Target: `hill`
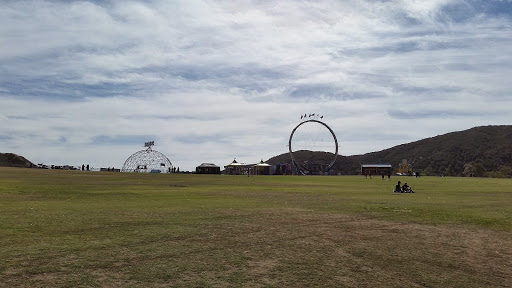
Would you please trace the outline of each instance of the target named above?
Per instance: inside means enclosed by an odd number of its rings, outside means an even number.
[[[34,166],[34,164],[30,162],[30,161],[23,157],[12,153],[0,153],[0,167],[22,167],[29,168]]]
[[[462,131],[453,132],[397,146],[380,151],[361,155],[345,156],[339,156],[333,170],[343,174],[358,174],[360,170],[360,165],[366,163],[389,163],[396,170],[403,159],[407,159],[415,171],[420,171],[424,174],[430,175],[467,176],[471,174],[478,176],[503,177],[512,177],[512,125],[504,126],[489,126],[477,127]],[[288,152],[267,160],[269,164],[283,163],[290,162]],[[326,157],[318,152],[306,152],[312,154],[310,158],[319,157]]]

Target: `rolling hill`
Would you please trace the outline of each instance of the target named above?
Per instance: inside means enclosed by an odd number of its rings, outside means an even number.
[[[413,169],[427,175],[467,176],[471,174],[475,176],[506,177],[512,177],[512,125],[505,125],[501,126],[485,126],[472,128],[467,130],[449,133],[397,146],[380,151],[361,155],[345,156],[339,156],[333,169],[342,174],[358,174],[360,170],[360,164],[389,163],[396,170],[403,159],[407,159],[408,163],[412,165]],[[288,152],[268,159],[268,164],[273,164],[291,162]],[[302,153],[310,153],[311,158],[333,157],[323,152],[315,152],[306,151]]]
[[[426,175],[469,176],[469,175],[495,177],[512,177],[512,125],[503,125],[501,126],[485,126],[472,128],[467,130],[449,133],[397,146],[380,151],[360,155],[346,156],[339,155],[333,169],[337,173],[347,175],[354,175],[360,173],[361,164],[391,164],[396,171],[399,164],[405,158],[415,171],[419,171]],[[0,166],[17,167],[34,167],[33,163],[21,156],[11,153],[0,153]],[[324,152],[301,151],[301,159],[325,159],[328,163],[333,158],[332,154]],[[266,162],[273,165],[280,163],[290,163],[291,159],[288,153],[282,154],[271,158]]]
[[[0,167],[22,167],[29,168],[34,166],[34,164],[30,162],[30,161],[23,157],[12,153],[0,153]]]

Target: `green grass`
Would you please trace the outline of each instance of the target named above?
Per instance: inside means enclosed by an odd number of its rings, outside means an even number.
[[[351,176],[331,177],[180,175],[143,174],[0,168],[0,287],[277,287],[505,287],[512,282],[512,266],[512,179],[428,177],[393,177],[392,181]],[[409,183],[417,193],[411,194],[391,193],[397,180]]]

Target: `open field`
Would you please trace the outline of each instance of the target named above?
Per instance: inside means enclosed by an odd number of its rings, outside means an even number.
[[[392,177],[392,181],[351,176],[328,177],[185,175],[141,174],[0,168],[0,287],[437,287],[512,287],[512,179],[421,177],[423,178]],[[412,194],[391,193],[397,180],[408,182],[417,193]]]

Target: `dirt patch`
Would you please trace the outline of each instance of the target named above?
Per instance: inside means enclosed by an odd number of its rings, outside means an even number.
[[[190,224],[169,226],[167,230],[156,229],[158,234],[147,233],[142,229],[123,245],[106,242],[101,245],[92,245],[87,249],[61,252],[54,254],[21,255],[10,260],[19,263],[4,270],[1,275],[3,281],[12,287],[53,287],[72,286],[77,283],[83,286],[120,287],[132,286],[161,287],[509,287],[512,282],[512,240],[511,233],[462,226],[407,224],[380,220],[359,216],[319,213],[304,209],[265,209],[251,210],[224,209],[207,211],[212,214]]]
[[[512,279],[510,263],[512,256],[512,240],[510,233],[467,228],[459,226],[440,226],[396,223],[360,217],[342,215],[320,214],[304,211],[279,211],[267,210],[264,214],[245,215],[245,221],[210,227],[216,234],[208,240],[213,241],[222,241],[231,248],[248,257],[246,274],[269,278],[278,286],[321,286],[326,287],[397,286],[422,287],[431,283],[441,286],[480,287],[486,286],[507,287]]]

